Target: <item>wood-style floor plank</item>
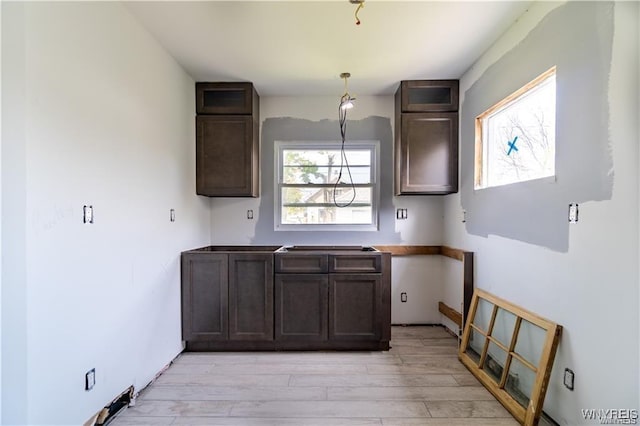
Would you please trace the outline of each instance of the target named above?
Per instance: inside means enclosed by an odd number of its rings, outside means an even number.
[[[377,417],[377,418],[405,416],[416,417],[430,417],[429,413],[422,402],[409,401],[266,401],[262,402],[239,402],[234,405],[231,411],[231,416],[255,417],[320,417],[330,419],[335,417],[366,418]]]
[[[112,422],[112,426],[154,425],[303,426],[437,425],[442,426],[516,426],[517,422],[466,369],[457,359],[457,339],[440,327],[417,327],[392,327],[391,350],[378,352],[346,352],[342,351],[302,352],[184,353],[150,386],[139,395],[136,406],[126,409]]]
[[[495,399],[489,391],[482,387],[452,387],[332,387],[328,389],[328,400],[394,400],[405,401],[410,400],[433,401],[495,401]]]
[[[368,375],[292,375],[289,384],[292,386],[332,386],[377,387],[398,387],[421,386],[460,386],[453,375],[443,374],[417,375]]]

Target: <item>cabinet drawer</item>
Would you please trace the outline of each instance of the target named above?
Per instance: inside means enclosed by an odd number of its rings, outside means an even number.
[[[401,100],[402,112],[417,112],[458,111],[458,90],[459,84],[458,80],[414,80],[410,81],[401,81]]]
[[[336,272],[348,272],[371,273],[381,272],[381,256],[376,254],[360,255],[346,255],[329,255],[329,271],[333,273]]]
[[[196,112],[199,114],[235,114],[250,115],[258,112],[257,109],[258,95],[254,88],[252,83],[241,83],[214,82],[210,83],[196,83]]]
[[[276,263],[275,268],[276,273],[296,273],[300,274],[311,273],[324,273],[328,272],[328,255],[320,254],[276,254],[275,259]]]

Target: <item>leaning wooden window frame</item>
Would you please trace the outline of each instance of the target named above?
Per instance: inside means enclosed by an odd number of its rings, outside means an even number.
[[[520,423],[527,426],[538,424],[559,340],[562,330],[561,326],[482,290],[475,289],[471,304],[468,320],[465,326],[459,353],[459,359],[470,371]],[[541,328],[545,333],[539,353],[539,359],[536,364],[533,360],[518,353],[517,344],[523,322]],[[519,366],[532,371],[535,375],[528,399],[528,404],[516,395],[513,395],[505,387],[509,381],[513,382],[514,378],[510,373],[514,359]],[[493,335],[497,317],[500,310],[516,317],[509,343],[502,342]],[[490,375],[484,365],[492,359],[492,354],[488,354],[491,343],[499,351],[503,351],[506,356],[500,377]],[[493,305],[486,330],[477,323],[478,304],[481,300]],[[482,341],[479,355],[470,344],[472,334]],[[477,356],[472,358],[471,353]]]

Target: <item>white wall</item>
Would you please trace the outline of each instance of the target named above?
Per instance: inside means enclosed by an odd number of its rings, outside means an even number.
[[[530,244],[494,236],[483,238],[468,234],[459,219],[461,207],[459,194],[447,196],[445,208],[445,240],[446,244],[476,251],[475,274],[477,286],[561,324],[564,328],[544,408],[561,425],[585,424],[580,408],[639,408],[638,369],[639,360],[638,275],[638,94],[639,88],[638,59],[638,37],[639,7],[637,3],[617,2],[615,6],[613,53],[609,83],[610,133],[615,176],[612,200],[580,204],[580,222],[571,227],[568,253],[560,253]],[[462,108],[464,108],[464,92],[509,49],[514,48],[558,4],[537,2],[476,63],[461,79]],[[575,391],[566,390],[561,383],[564,367],[572,368],[576,374]],[[532,218],[522,217],[522,227]],[[461,134],[461,141],[474,136]]]
[[[0,216],[2,211],[2,135],[2,103],[0,100]],[[1,425],[2,413],[2,339],[0,336],[0,423]],[[2,329],[2,261],[0,260],[0,331]],[[0,30],[0,93],[2,93],[2,32]],[[3,251],[1,242],[2,240],[2,221],[0,218],[0,258],[1,260]],[[0,7],[0,29],[2,26],[2,7]]]
[[[392,323],[440,323],[437,305],[441,289],[441,267],[438,257],[427,258],[422,256],[400,259],[395,257],[392,262]],[[424,196],[408,197],[393,197],[393,208],[408,208],[408,220],[395,221],[395,228],[381,232],[369,243],[384,244],[411,244],[440,245],[443,238],[443,198],[438,196]],[[260,221],[261,199],[246,199],[212,198],[211,237],[213,244],[248,244],[254,242],[256,226]],[[341,84],[336,78],[336,97],[261,97],[260,104],[261,123],[270,118],[288,117],[316,121],[336,120],[336,138],[338,138],[337,109]],[[374,116],[388,118],[393,126],[394,106],[393,96],[358,96],[356,106],[348,112],[348,121],[360,120]],[[317,244],[318,233],[310,232],[306,234],[300,232],[306,244]],[[356,231],[339,243],[363,244]],[[385,235],[399,233],[401,241],[387,241]],[[274,183],[263,178],[261,182],[261,194],[265,194],[265,187]],[[272,244],[289,244],[285,236],[281,240],[260,242]],[[246,220],[246,212],[249,208],[254,211],[254,220]],[[407,292],[408,303],[400,303],[400,292]],[[347,127],[347,139],[350,132]],[[272,222],[265,225],[272,227]]]
[[[80,424],[132,384],[139,390],[181,350],[179,252],[210,243],[209,200],[195,195],[194,82],[119,3],[2,3],[4,23],[11,22],[10,28],[3,27],[3,40],[11,29],[11,51],[3,50],[3,65],[11,64],[10,73],[3,73],[3,110],[2,182],[13,182],[3,187],[3,230],[16,224],[11,233],[3,233],[3,253],[10,246],[17,264],[3,267],[3,424]],[[82,208],[86,203],[95,206],[95,224],[82,224]],[[84,374],[95,367],[97,383],[93,391],[84,392]],[[176,208],[176,223],[169,222],[169,209]],[[9,101],[18,108],[5,109]]]

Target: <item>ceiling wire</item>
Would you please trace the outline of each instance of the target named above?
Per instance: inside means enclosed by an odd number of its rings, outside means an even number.
[[[356,189],[348,162],[345,150],[345,146],[347,125],[347,113],[348,107],[346,107],[347,101],[352,107],[352,101],[356,99],[350,96],[347,89],[347,79],[351,75],[348,73],[342,73],[341,76],[345,82],[345,94],[341,97],[338,109],[339,113],[339,122],[341,138],[340,163],[340,167],[337,180],[334,184],[332,193],[334,205],[339,208],[349,207],[355,201],[356,195]],[[344,204],[338,203],[337,198],[338,187],[341,186],[341,182],[343,171],[345,167],[347,171],[352,194],[351,200]]]
[[[350,0],[353,3],[359,3],[354,15],[356,20],[356,25],[360,25],[361,23],[361,22],[358,16],[359,11],[364,7],[364,1],[366,0],[354,0],[356,1]]]

